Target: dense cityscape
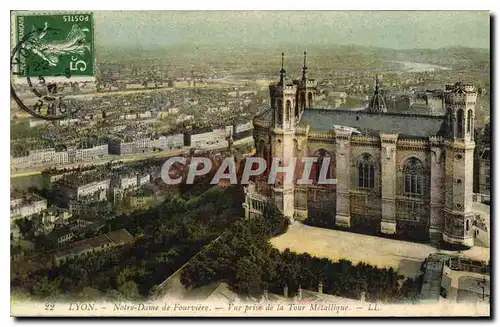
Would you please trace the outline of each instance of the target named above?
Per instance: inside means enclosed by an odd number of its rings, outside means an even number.
[[[374,234],[361,230],[346,231],[318,216],[299,222],[288,219],[277,202],[266,202],[259,217],[245,220],[246,186],[223,183],[211,186],[210,181],[223,158],[234,156],[239,164],[258,152],[254,118],[270,108],[270,85],[279,79],[282,49],[288,77],[300,76],[304,49],[240,48],[225,49],[202,45],[137,52],[98,48],[96,79],[90,82],[68,82],[59,91],[77,101],[82,109],[62,120],[36,119],[11,102],[11,149],[11,294],[17,298],[56,299],[86,301],[103,298],[116,301],[200,297],[213,300],[221,291],[236,298],[264,300],[309,299],[326,301],[336,298],[360,302],[415,303],[422,300],[446,298],[450,301],[489,301],[489,225],[491,141],[490,136],[490,63],[488,50],[460,47],[425,50],[400,50],[355,46],[314,46],[307,49],[308,74],[316,83],[314,107],[327,110],[362,111],[370,106],[380,84],[387,113],[444,116],[444,85],[458,82],[473,83],[477,94],[474,121],[473,199],[479,213],[474,221],[475,239],[473,247],[454,248],[425,240],[408,243],[403,236]],[[208,176],[199,177],[193,185],[167,185],[161,178],[162,165],[168,157],[181,156],[189,161],[195,154],[209,157],[215,164]],[[353,248],[337,255],[323,254],[314,245],[301,247],[300,239],[321,238],[331,230],[340,242],[364,242],[374,248],[387,246],[409,252],[384,257],[380,254],[362,256]],[[429,279],[436,269],[461,276],[470,271],[472,278],[484,278],[484,286],[439,286],[437,292]],[[30,98],[30,88],[20,82],[15,86],[21,97]],[[417,258],[409,264],[404,265],[405,256]]]

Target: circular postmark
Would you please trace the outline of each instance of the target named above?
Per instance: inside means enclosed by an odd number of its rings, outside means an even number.
[[[37,53],[39,46],[40,36],[53,35],[57,36],[60,30],[51,28],[46,26],[42,29],[35,29],[23,36],[15,46],[11,54],[11,62],[10,66],[11,72],[11,96],[20,108],[34,117],[47,120],[58,120],[66,118],[78,112],[82,107],[79,101],[68,97],[78,84],[77,82],[71,82],[71,69],[65,69],[63,73],[55,74],[51,76],[44,76],[37,72],[42,72],[50,65],[47,61]]]

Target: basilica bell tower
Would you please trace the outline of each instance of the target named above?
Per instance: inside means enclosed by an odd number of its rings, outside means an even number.
[[[473,167],[475,142],[473,138],[474,132],[474,119],[477,94],[473,85],[459,82],[452,85],[447,85],[445,91],[446,127],[445,154],[445,191],[443,240],[448,243],[466,246],[473,246],[474,240],[472,224],[474,217],[472,206],[473,200]]]
[[[270,184],[272,197],[278,208],[282,211],[284,215],[290,218],[294,218],[294,181],[287,180],[286,175],[282,171],[287,167],[294,166],[296,159],[294,155],[295,144],[294,140],[296,119],[295,111],[297,98],[297,92],[298,86],[286,77],[286,72],[284,68],[284,53],[282,53],[280,76],[279,82],[269,87],[270,91],[272,112],[272,126],[269,130],[272,163],[274,162],[273,167],[279,167],[276,180],[271,186]],[[288,174],[294,176],[293,168]],[[270,168],[270,175],[272,175],[274,168]]]
[[[273,125],[275,128],[290,129],[295,125],[296,119],[295,111],[296,103],[297,85],[294,85],[291,81],[287,79],[286,72],[284,68],[284,53],[282,53],[282,58],[280,74],[280,80],[278,83],[269,86],[271,101],[271,106],[273,110]]]

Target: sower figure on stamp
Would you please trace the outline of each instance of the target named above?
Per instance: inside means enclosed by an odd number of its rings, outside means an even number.
[[[86,51],[90,51],[90,45],[85,41],[86,37],[85,33],[90,31],[86,28],[81,28],[75,23],[65,39],[61,41],[56,41],[48,42],[43,38],[47,35],[48,23],[44,22],[44,29],[39,33],[34,32],[34,33],[30,41],[26,44],[26,48],[36,54],[51,66],[56,67],[59,61],[59,56],[64,55],[76,54],[83,55]],[[33,25],[33,29],[35,32],[35,28]]]

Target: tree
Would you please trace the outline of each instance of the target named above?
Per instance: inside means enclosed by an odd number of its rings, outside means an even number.
[[[233,284],[233,288],[237,293],[246,297],[257,297],[261,295],[265,289],[268,284],[262,280],[263,274],[262,267],[257,264],[251,257],[247,256],[248,257],[243,257],[238,260],[235,265],[235,279]]]
[[[132,300],[136,299],[140,297],[138,285],[133,281],[132,280],[128,280],[120,286],[118,287],[118,291],[125,299]]]
[[[90,300],[95,300],[100,298],[102,294],[100,291],[94,288],[87,286],[86,286],[78,293],[78,297],[82,299],[87,301]]]
[[[161,290],[158,286],[159,285],[155,285],[152,287],[151,288],[149,292],[149,297],[154,298],[158,296],[160,294]]]
[[[22,219],[16,220],[16,224],[18,225],[20,233],[25,237],[32,231],[33,227],[33,221],[29,219],[26,218]]]
[[[275,203],[269,200],[265,203],[263,215],[265,220],[269,227],[269,232],[272,237],[285,233],[288,229],[290,222],[288,218],[284,216],[282,212],[278,209]]]
[[[118,287],[126,283],[131,275],[132,275],[132,270],[128,267],[126,267],[123,269],[117,274],[116,279],[116,284]]]
[[[44,298],[58,294],[59,292],[60,279],[55,279],[57,280],[52,281],[46,276],[44,276],[36,282],[34,284],[32,288],[32,293],[37,296]]]

